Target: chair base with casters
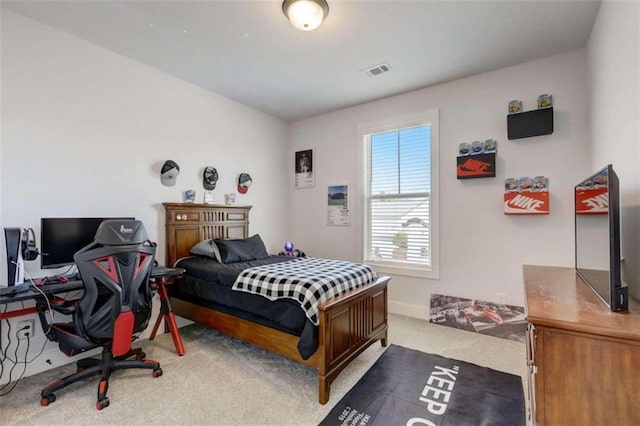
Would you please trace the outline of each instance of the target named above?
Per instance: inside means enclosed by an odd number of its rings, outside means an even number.
[[[117,370],[137,368],[138,369],[151,369],[153,378],[162,376],[162,370],[159,363],[155,360],[145,359],[145,354],[141,348],[132,349],[130,352],[122,356],[114,357],[110,349],[104,348],[101,359],[89,358],[79,360],[76,364],[77,368],[77,372],[60,379],[56,380],[45,387],[41,393],[41,406],[47,406],[56,401],[55,392],[77,382],[96,375],[101,375],[98,385],[96,408],[100,410],[109,406],[109,400],[106,395],[108,388],[109,379],[112,372]]]

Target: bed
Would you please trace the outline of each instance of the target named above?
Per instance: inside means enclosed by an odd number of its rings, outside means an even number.
[[[330,385],[340,372],[354,359],[368,347],[379,340],[383,346],[387,345],[388,322],[387,317],[387,288],[389,277],[378,277],[376,281],[321,303],[318,307],[318,325],[312,329],[315,340],[311,354],[308,340],[303,344],[307,351],[301,350],[300,345],[305,333],[308,339],[310,330],[307,323],[290,328],[261,318],[237,305],[233,308],[200,298],[197,293],[189,293],[186,289],[191,287],[192,280],[207,280],[202,276],[190,276],[188,267],[185,277],[169,288],[174,314],[307,365],[318,371],[318,399],[321,404],[326,404],[330,396]],[[190,249],[199,242],[208,239],[236,239],[249,237],[249,216],[250,206],[232,206],[197,204],[163,203],[166,216],[166,265],[173,266],[178,260],[191,256]],[[287,309],[288,300],[274,310]]]

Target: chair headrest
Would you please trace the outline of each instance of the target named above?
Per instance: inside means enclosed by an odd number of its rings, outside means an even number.
[[[93,240],[97,243],[104,245],[131,245],[144,243],[149,240],[144,226],[142,222],[137,220],[105,220],[100,225]]]

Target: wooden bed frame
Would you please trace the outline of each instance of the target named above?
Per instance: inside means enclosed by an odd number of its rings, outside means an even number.
[[[299,337],[205,307],[174,298],[170,299],[175,314],[200,324],[315,368],[319,376],[319,402],[326,405],[330,396],[330,385],[340,372],[355,358],[374,342],[380,340],[383,346],[387,346],[388,323],[387,318],[387,287],[390,277],[380,277],[377,282],[322,303],[319,307],[319,348],[308,360],[302,359],[297,348]],[[252,206],[235,206],[173,203],[163,203],[166,214],[166,266],[173,266],[178,259],[189,256],[191,247],[201,240],[216,238],[245,238],[249,236],[249,211]]]

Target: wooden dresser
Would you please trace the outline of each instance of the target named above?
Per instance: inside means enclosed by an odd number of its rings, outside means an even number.
[[[249,222],[249,212],[252,206],[234,206],[187,203],[163,203],[166,214],[167,257],[165,265],[172,266],[175,261],[190,254],[190,249],[198,242],[207,239],[224,238],[248,238]]]
[[[526,294],[527,321],[529,322],[527,350],[528,363],[530,368],[529,393],[534,425],[640,425],[640,308],[637,301],[631,300],[629,312],[613,313],[578,276],[573,268],[533,266],[525,265],[523,271]]]

